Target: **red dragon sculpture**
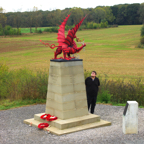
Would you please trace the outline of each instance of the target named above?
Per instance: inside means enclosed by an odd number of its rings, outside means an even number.
[[[72,54],[80,52],[86,45],[84,42],[84,45],[83,43],[81,47],[77,47],[76,42],[75,44],[74,38],[75,38],[80,41],[76,36],[76,33],[86,16],[82,19],[81,20],[73,29],[68,31],[68,34],[66,38],[65,37],[65,26],[69,17],[70,17],[70,13],[64,20],[59,27],[58,33],[58,37],[57,37],[59,45],[57,46],[56,46],[53,44],[49,45],[49,43],[45,43],[40,40],[45,46],[49,46],[51,49],[55,49],[53,48],[57,47],[56,51],[54,53],[54,59],[63,59],[70,60],[76,57],[71,57],[70,54]],[[57,58],[57,55],[61,54],[63,51],[63,57],[59,58]],[[65,56],[67,55],[68,57]]]

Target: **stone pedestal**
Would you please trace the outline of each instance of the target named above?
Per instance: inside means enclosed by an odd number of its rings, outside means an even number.
[[[61,119],[67,119],[88,115],[87,104],[85,87],[84,80],[83,64],[82,61],[73,61],[59,62],[51,61],[50,66],[49,74],[48,87],[47,100],[46,105],[46,109],[45,113],[49,113],[52,115],[54,115]]]
[[[78,59],[79,60],[73,60],[69,61],[63,60],[51,60],[50,65],[49,74],[48,85],[48,89],[47,96],[45,113],[50,114],[58,117],[58,119],[54,121],[50,122],[48,122],[45,120],[40,119],[40,117],[43,113],[34,115],[34,119],[30,119],[23,121],[28,124],[32,122],[32,125],[37,126],[40,122],[45,122],[49,123],[52,127],[46,129],[53,133],[59,135],[89,128],[111,125],[111,123],[106,121],[100,120],[100,116],[91,114],[88,113],[86,94],[85,87],[85,81],[84,77],[83,64],[82,60]]]
[[[123,133],[126,134],[138,134],[138,103],[135,101],[127,101],[127,104],[124,111],[123,116]]]

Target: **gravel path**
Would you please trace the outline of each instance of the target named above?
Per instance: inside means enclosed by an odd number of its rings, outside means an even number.
[[[57,136],[52,134],[48,134],[47,132],[34,127],[30,127],[22,122],[26,119],[33,118],[35,114],[40,113],[45,111],[45,105],[36,105],[24,107],[8,110],[0,111],[0,144],[50,144],[48,143],[55,144],[144,144],[144,108],[139,108],[139,114],[138,112],[139,120],[139,134],[124,135],[122,131],[122,116],[124,108],[124,107],[120,106],[116,106],[104,105],[97,104],[95,111],[95,114],[100,115],[102,120],[106,120],[112,122],[112,125],[110,126],[85,130],[60,136]]]

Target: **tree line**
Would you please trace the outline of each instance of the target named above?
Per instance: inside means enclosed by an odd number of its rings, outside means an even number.
[[[3,8],[1,6],[0,11],[0,23],[2,27],[6,27],[4,26],[9,25],[18,29],[18,28],[23,27],[29,27],[31,30],[31,27],[35,27],[37,31],[37,27],[47,27],[56,26],[60,25],[63,20],[67,15],[71,13],[71,15],[67,23],[67,25],[71,25],[76,24],[80,21],[80,19],[86,15],[87,15],[86,19],[84,20],[83,25],[85,25],[90,22],[99,23],[103,21],[107,21],[110,25],[116,24],[121,25],[129,25],[140,24],[144,23],[144,3],[138,4],[140,3],[135,3],[133,4],[122,4],[111,6],[99,6],[95,8],[90,8],[84,9],[75,7],[71,8],[67,8],[63,10],[58,9],[51,11],[46,11],[38,10],[38,8],[36,7],[32,7],[34,8],[30,11],[22,12],[11,12],[5,13]]]

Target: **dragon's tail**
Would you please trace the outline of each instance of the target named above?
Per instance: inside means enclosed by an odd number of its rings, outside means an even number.
[[[39,41],[47,47],[49,46],[52,50],[53,49],[56,47],[59,47],[54,45],[56,44],[51,44],[51,45],[48,43],[41,42],[43,41],[41,40]]]

